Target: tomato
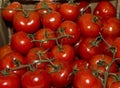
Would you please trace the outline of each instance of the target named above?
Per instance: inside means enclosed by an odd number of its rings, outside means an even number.
[[[10,74],[4,75],[0,74],[0,88],[21,88],[21,84],[19,76],[18,76],[14,74]]]
[[[10,45],[6,44],[7,45],[2,45],[4,46],[0,47],[0,59],[1,59],[7,54],[13,51]]]
[[[100,43],[96,45],[92,44],[95,43],[95,38],[86,37],[88,38],[84,38],[79,45],[79,55],[81,58],[86,60],[89,61],[92,56],[96,54],[99,54],[103,52],[102,45],[101,43]]]
[[[102,32],[103,37],[118,37],[120,33],[120,22],[117,18],[113,17],[109,17],[111,18],[106,19],[103,21]]]
[[[52,62],[53,64],[54,65],[49,64],[47,68],[47,70],[50,74],[52,78],[52,84],[53,88],[66,88],[66,86],[67,86],[72,82],[73,76],[72,72],[72,68],[70,64],[71,63],[64,62],[57,60],[56,60]]]
[[[85,69],[80,71],[75,75],[74,80],[74,85],[73,83],[74,87],[75,88],[103,88],[102,85],[102,84],[101,80],[94,76],[90,70],[89,69]]]
[[[34,71],[29,71],[24,74],[21,79],[22,88],[52,88],[50,87],[51,85],[51,78],[49,74],[48,75],[47,71],[38,69]]]
[[[22,7],[21,3],[17,2],[13,2],[11,3],[5,7],[0,11],[2,11],[1,14],[4,20],[9,22],[13,22],[13,18],[16,13],[19,9],[22,9]]]
[[[85,13],[87,14],[84,14],[80,17],[78,18],[77,23],[80,28],[81,32],[82,35],[88,37],[95,37],[99,35],[99,32],[101,32],[101,21],[98,17],[93,15],[89,13]]]
[[[26,68],[16,69],[18,66],[23,65],[26,63],[25,60],[25,59],[20,53],[16,52],[14,52],[14,51],[6,55],[1,59],[0,60],[0,70],[9,69],[11,70],[11,72],[16,74],[20,77],[22,75],[26,72]]]
[[[40,23],[40,18],[38,13],[34,11],[20,11],[16,13],[13,19],[13,26],[16,32],[17,31],[23,31],[27,33],[34,33],[39,29],[41,22]]]
[[[73,47],[67,44],[63,44],[62,47],[56,46],[58,45],[54,46],[51,50],[51,53],[54,59],[55,58],[57,60],[64,61],[62,62],[72,63],[74,60],[75,55],[75,51]]]
[[[103,76],[106,70],[107,71],[109,64],[112,63],[113,58],[107,55],[101,54],[96,54],[98,55],[94,55],[93,58],[92,56],[89,62],[89,68],[92,70],[96,70],[102,74]],[[109,72],[114,73],[118,71],[117,64],[114,62],[111,66]]]
[[[53,30],[57,30],[57,29],[61,23],[62,22],[62,18],[60,13],[56,11],[52,11],[46,14],[42,17],[42,23],[44,27],[49,28]]]
[[[66,20],[67,21],[63,21],[60,25],[58,31],[57,29],[58,33],[58,37],[63,35],[64,37],[64,35],[68,35],[67,36],[59,39],[60,43],[63,44],[67,44],[74,45],[78,40],[80,35],[80,31],[79,31],[76,23],[72,21]],[[61,34],[62,34],[62,35],[61,35]]]
[[[45,52],[45,50],[41,48],[37,47],[34,47],[30,49],[28,53],[27,53],[25,58],[26,60],[26,64],[37,63],[36,65],[38,66],[35,68],[40,69],[45,69],[45,68],[47,64],[47,63],[41,61],[44,60],[48,60],[49,58],[47,52]]]
[[[111,17],[116,17],[116,12],[117,10],[116,9],[110,1],[100,1],[95,8],[93,12],[93,14],[98,16],[102,18],[103,19]]]
[[[71,3],[67,2],[69,3],[62,3],[59,8],[59,11],[62,16],[63,19],[66,20],[72,20],[73,21],[77,19],[79,15],[79,9],[77,4],[75,3]]]
[[[31,38],[29,38],[27,33],[22,31],[21,31],[14,33],[12,36],[11,41],[11,45],[12,49],[22,54],[26,54],[30,49],[34,47],[34,43],[33,43]]]
[[[36,46],[39,47],[41,47],[45,49],[49,49],[53,48],[56,42],[54,41],[56,40],[50,40],[56,37],[56,35],[55,35],[53,30],[49,28],[43,28],[39,30],[38,30],[35,35],[34,37],[36,38],[32,41],[34,41]]]

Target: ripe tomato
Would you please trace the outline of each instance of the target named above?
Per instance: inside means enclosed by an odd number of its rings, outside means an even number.
[[[22,88],[51,88],[51,78],[49,74],[48,75],[47,71],[38,69],[34,71],[29,71],[24,74],[21,79]]]
[[[4,75],[0,74],[0,88],[21,88],[21,86],[20,77],[15,74],[10,74]]]
[[[73,77],[72,70],[72,65],[71,67],[70,63],[60,61],[56,60],[54,62],[53,60],[53,65],[49,64],[51,65],[47,65],[49,66],[46,68],[49,73],[50,73],[52,80],[52,84],[53,88],[66,88],[66,86],[68,86],[72,81]]]
[[[64,34],[68,35],[68,38],[67,36],[59,39],[59,42],[62,44],[67,44],[74,45],[78,40],[80,35],[80,31],[79,31],[76,23],[72,21],[66,20],[67,21],[63,21],[60,25],[58,31],[57,29],[58,35],[59,36],[62,36],[63,35],[64,37]],[[61,31],[61,32],[60,33],[60,31]],[[62,35],[61,35],[61,34],[62,34]]]
[[[110,63],[112,63],[113,58],[107,55],[101,54],[96,54],[98,55],[94,55],[93,58],[92,56],[89,62],[89,68],[92,70],[96,70],[101,73],[102,73],[103,76],[106,70],[107,70]],[[114,62],[111,66],[109,72],[114,73],[118,71],[117,64]]]
[[[99,54],[103,52],[102,45],[101,43],[100,43],[95,46],[92,44],[94,42],[95,38],[94,38],[86,37],[88,38],[84,38],[79,45],[79,55],[81,58],[86,60],[89,61],[93,55],[94,56],[95,54]]]
[[[27,33],[22,31],[21,31],[14,33],[12,36],[11,41],[11,45],[12,49],[16,51],[21,53],[22,54],[26,54],[32,47],[33,49],[34,44],[35,43],[33,43],[31,38],[29,38]]]
[[[21,69],[23,68],[19,69],[14,69],[21,65],[24,65],[26,63],[25,60],[25,59],[20,53],[16,52],[12,52],[6,55],[1,59],[0,60],[0,70],[9,69],[12,71],[10,72],[17,74],[19,76],[23,75],[26,71],[26,69],[25,68]]]
[[[85,69],[80,71],[75,75],[74,80],[74,85],[73,83],[74,87],[75,88],[103,88],[102,85],[102,84],[101,80],[94,76],[90,70],[89,69]]]
[[[17,31],[23,31],[27,33],[32,33],[36,32],[39,28],[41,23],[40,22],[40,18],[38,13],[34,11],[20,11],[16,13],[13,19],[13,26],[16,32]]]
[[[62,3],[59,8],[59,11],[62,16],[63,19],[66,20],[72,20],[73,21],[77,19],[79,15],[79,8],[77,4],[75,3],[71,3],[67,2],[69,3]]]
[[[22,7],[21,3],[17,2],[13,2],[9,4],[9,5],[5,7],[0,11],[2,11],[1,14],[3,18],[4,19],[9,22],[13,22],[13,18],[16,13],[19,9],[22,9]]]
[[[83,36],[90,37],[95,37],[99,35],[99,32],[101,32],[101,21],[98,17],[93,15],[89,13],[85,13],[87,14],[83,14],[80,18],[79,16],[77,23],[80,28],[81,33]]]
[[[61,23],[62,22],[62,18],[60,13],[56,11],[52,11],[46,14],[42,17],[42,23],[44,27],[49,28],[53,30],[57,30],[57,29]]]
[[[113,17],[109,17],[111,18],[106,19],[103,21],[102,32],[103,37],[118,37],[120,34],[120,22],[117,18]]]
[[[35,35],[35,40],[32,41],[34,41],[36,46],[39,47],[41,47],[45,49],[49,49],[53,48],[55,44],[55,40],[51,40],[51,39],[56,37],[56,34],[55,36],[54,31],[49,28],[43,28],[39,30],[38,30]]]
[[[13,51],[10,45],[7,44],[1,47],[0,48],[0,59],[1,59],[7,54]]]
[[[106,0],[102,1],[98,2],[98,3],[94,10],[93,14],[98,16],[102,18],[103,19],[111,17],[116,17],[116,12],[117,10],[116,9],[110,1],[104,1]]]
[[[51,49],[51,53],[54,59],[55,58],[57,60],[64,61],[62,62],[72,63],[74,60],[75,55],[75,51],[73,47],[67,44],[63,44],[61,48],[56,45],[57,46],[55,46]]]

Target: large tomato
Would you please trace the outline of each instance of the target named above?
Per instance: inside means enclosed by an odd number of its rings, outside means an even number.
[[[1,74],[0,75],[0,88],[21,88],[21,86],[20,77],[14,74],[3,74],[5,75]]]
[[[22,88],[51,88],[51,76],[46,72],[48,71],[38,69],[37,70],[31,71],[26,72],[22,77],[21,80]]]
[[[41,23],[40,22],[40,18],[38,13],[34,11],[21,11],[17,12],[14,16],[13,21],[13,26],[16,32],[17,31],[23,31],[27,33],[32,33],[36,32],[39,28]]]
[[[87,14],[83,14],[80,18],[79,16],[77,23],[80,29],[82,35],[88,37],[95,37],[99,35],[99,32],[101,32],[101,20],[99,19],[100,18],[89,13],[85,13]]]
[[[13,22],[13,18],[17,11],[20,11],[18,10],[22,9],[22,5],[18,2],[13,2],[11,3],[5,7],[1,10],[3,12],[1,12],[3,19],[4,19],[9,22]]]

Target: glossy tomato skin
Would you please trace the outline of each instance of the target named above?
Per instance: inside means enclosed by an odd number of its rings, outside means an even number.
[[[22,54],[26,54],[30,49],[34,47],[34,43],[33,43],[31,38],[29,38],[27,33],[22,31],[21,31],[14,33],[12,36],[11,41],[11,45],[12,49]]]
[[[96,54],[101,54],[103,52],[102,48],[102,44],[100,43],[99,42],[98,46],[96,46],[92,45],[92,43],[95,39],[96,38],[92,38],[88,37],[89,38],[84,38],[79,45],[79,55],[81,58],[86,60],[89,61],[92,56]]]
[[[20,64],[23,65],[26,63],[25,60],[25,59],[20,53],[16,52],[12,51],[14,52],[9,53],[6,55],[1,59],[0,60],[0,70],[9,69],[13,69],[15,70],[11,70],[11,72],[16,74],[20,77],[26,72],[26,68],[22,68],[18,70],[17,68],[16,70],[14,69],[18,67],[17,64],[14,63],[14,61],[19,61]]]
[[[40,70],[38,69],[34,71],[29,71],[24,74],[21,79],[22,84],[22,88],[51,88],[51,78],[49,74],[44,70]]]
[[[95,8],[93,14],[98,16],[102,18],[103,19],[105,19],[111,17],[116,17],[116,12],[117,10],[116,9],[110,1],[100,1]]]
[[[70,4],[72,3],[64,3],[60,5],[59,10],[60,14],[61,14],[63,19],[66,20],[72,20],[73,21],[77,19],[79,15],[79,9],[77,4],[76,3]]]
[[[35,41],[34,41],[36,46],[39,47],[41,47],[45,49],[49,49],[53,48],[55,44],[55,40],[49,40],[56,37],[56,35],[55,35],[53,30],[49,28],[43,28],[39,30],[38,30],[35,35]],[[42,42],[39,41],[44,41]],[[36,40],[37,40],[37,41],[36,42]]]
[[[76,74],[74,78],[74,85],[73,83],[74,87],[75,88],[103,88],[102,85],[102,81],[93,75],[91,71],[89,69],[85,69],[83,70],[82,70],[77,73]]]
[[[75,55],[75,51],[73,47],[67,44],[63,44],[61,50],[57,45],[52,48],[51,53],[54,59],[55,58],[57,60],[69,63],[72,63],[74,60]]]
[[[62,44],[68,44],[73,45],[78,41],[80,34],[80,30],[79,32],[78,27],[76,23],[72,21],[66,20],[67,21],[63,21],[60,25],[59,27],[61,31],[62,29],[63,33],[60,33],[58,28],[57,32],[58,30],[58,37],[62,35],[60,34],[64,35],[65,34],[69,36],[68,38],[67,36],[59,39],[59,42]]]
[[[41,22],[40,23],[40,18],[38,13],[34,11],[24,12],[20,11],[16,13],[13,19],[13,26],[16,32],[17,31],[23,31],[27,33],[33,33],[37,31],[39,29]]]
[[[18,2],[12,2],[12,3],[5,7],[1,10],[3,12],[1,12],[3,19],[4,19],[9,22],[13,22],[13,18],[16,13],[18,10],[16,9],[22,9],[22,5]]]
[[[72,81],[73,80],[72,67],[70,64],[70,63],[65,62],[57,60],[56,60],[52,62],[54,63],[53,64],[57,67],[55,69],[52,65],[48,65],[48,67],[46,69],[50,74],[52,78],[52,84],[53,88],[66,88]]]
[[[57,29],[61,23],[62,22],[62,18],[60,13],[56,11],[52,11],[49,13],[45,14],[42,18],[42,23],[44,27],[49,28],[53,30],[57,30]]]
[[[11,74],[5,75],[0,74],[0,88],[21,88],[21,86],[20,77],[15,74]]]
[[[113,17],[110,17],[110,18],[103,20],[103,23],[102,32],[101,32],[104,38],[107,37],[111,37],[109,38],[116,37],[120,36],[120,22],[117,18]]]
[[[80,29],[82,35],[88,37],[95,37],[99,35],[99,32],[101,32],[101,20],[99,19],[100,18],[89,13],[87,13],[78,18],[77,22],[78,26]]]

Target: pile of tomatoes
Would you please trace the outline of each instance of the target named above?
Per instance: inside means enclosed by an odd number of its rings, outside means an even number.
[[[11,37],[9,43],[1,47],[0,48],[0,88],[120,88],[120,74],[119,70],[120,60],[120,20],[116,16],[117,14],[116,9],[112,3],[108,0],[105,0],[97,2],[95,8],[91,10],[92,3],[85,1],[78,2],[74,2],[74,0],[70,0],[63,3],[43,0],[38,3],[34,3],[34,7],[26,9],[22,3],[18,2],[12,2],[5,4],[7,6],[2,7],[1,13],[2,17],[6,23],[11,29]]]

